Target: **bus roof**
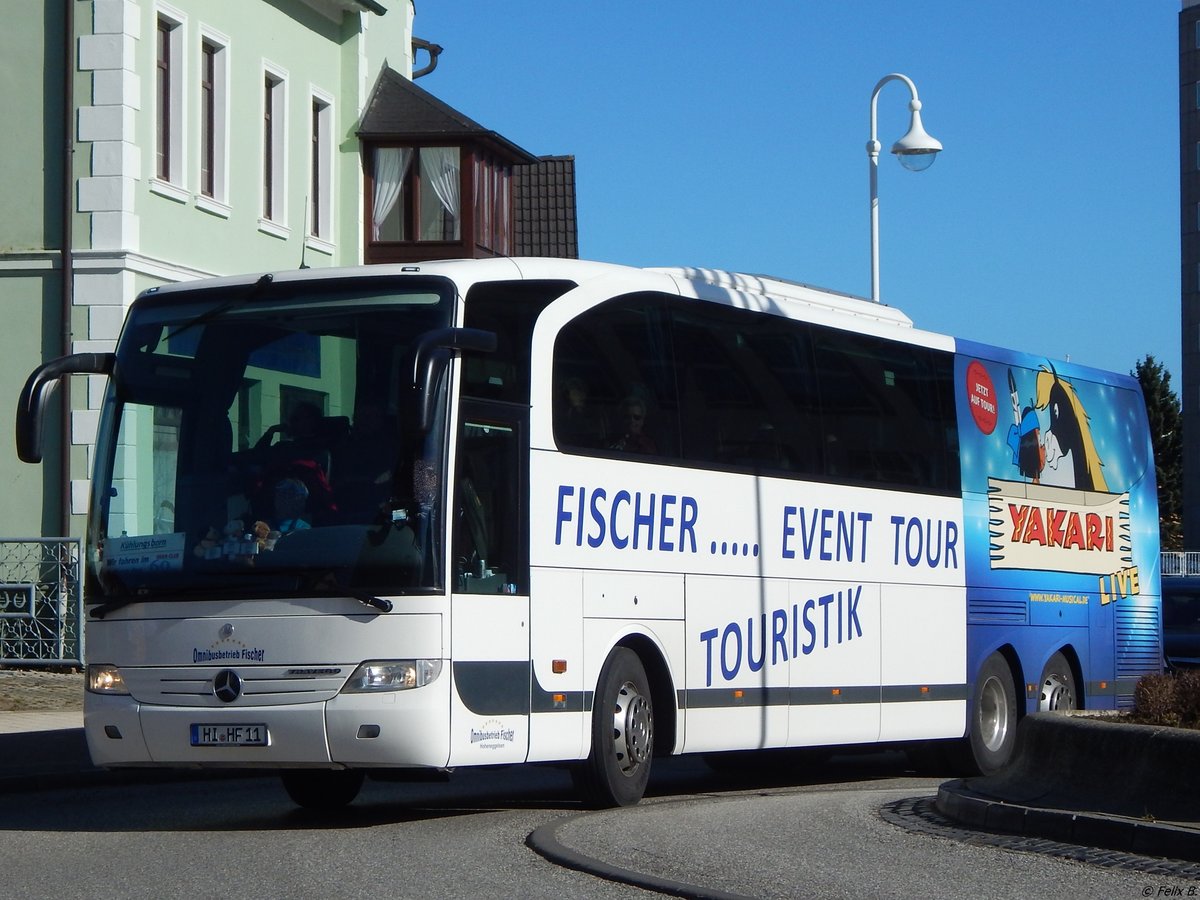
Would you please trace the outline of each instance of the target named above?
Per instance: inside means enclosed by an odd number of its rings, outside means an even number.
[[[706,293],[702,287],[765,296],[789,303],[908,328],[912,327],[912,320],[897,309],[844,293],[775,277],[696,267],[648,267],[644,269],[616,264],[584,260],[534,257],[499,257],[486,259],[435,260],[416,263],[286,270],[271,273],[273,283],[295,283],[333,279],[423,274],[450,277],[463,288],[480,281],[563,279],[581,284],[602,277],[646,271],[668,276],[678,281],[690,282],[701,297]],[[259,272],[168,284],[151,288],[144,293],[160,296],[204,288],[252,286],[265,274]]]

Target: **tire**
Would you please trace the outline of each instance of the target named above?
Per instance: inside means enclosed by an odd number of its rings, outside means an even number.
[[[1055,653],[1047,663],[1041,677],[1038,710],[1043,712],[1050,711],[1070,711],[1078,708],[1078,696],[1072,668],[1062,653]]]
[[[593,706],[590,755],[574,769],[576,784],[588,805],[602,808],[635,805],[643,796],[649,777],[654,749],[654,726],[653,705],[645,670],[638,656],[628,648],[620,647],[613,651],[601,672]]]
[[[1012,675],[1006,660],[998,653],[993,653],[982,665],[975,680],[969,732],[961,745],[959,757],[964,770],[988,776],[1004,767],[1011,758],[1015,742],[1018,712],[1016,692]]]
[[[329,811],[342,808],[352,802],[358,794],[364,781],[363,770],[346,769],[342,770],[304,770],[286,771],[281,774],[282,783],[290,798],[299,806],[306,809]]]

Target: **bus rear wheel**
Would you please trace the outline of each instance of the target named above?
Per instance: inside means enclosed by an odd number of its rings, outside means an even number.
[[[969,733],[961,746],[962,768],[985,775],[994,773],[1010,761],[1015,743],[1017,720],[1017,700],[1013,677],[1007,662],[1001,654],[993,653],[983,664],[976,676]]]
[[[1074,677],[1071,667],[1062,653],[1056,652],[1047,663],[1041,677],[1039,703],[1038,711],[1069,711],[1077,709],[1077,695]]]
[[[363,770],[346,769],[342,770],[302,770],[286,771],[281,774],[283,785],[290,798],[300,807],[317,810],[332,810],[341,808],[352,802],[358,794],[364,781]]]
[[[577,786],[590,805],[602,807],[635,805],[643,796],[649,777],[654,747],[654,720],[653,705],[645,670],[638,656],[629,648],[618,647],[610,656],[601,672],[593,706],[590,755],[573,770]]]

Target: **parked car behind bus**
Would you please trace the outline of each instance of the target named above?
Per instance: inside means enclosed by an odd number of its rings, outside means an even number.
[[[1162,581],[1163,603],[1163,633],[1164,657],[1169,670],[1200,669],[1200,576],[1183,576],[1179,577],[1164,577]]]

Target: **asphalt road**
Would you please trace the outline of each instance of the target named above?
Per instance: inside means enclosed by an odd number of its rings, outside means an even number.
[[[1158,871],[1145,859],[1143,871],[1070,861],[1047,853],[1022,852],[908,826],[880,813],[897,800],[931,796],[942,779],[912,777],[899,753],[839,758],[802,785],[782,785],[764,777],[733,782],[715,775],[698,760],[683,757],[658,764],[648,799],[635,809],[587,812],[576,803],[568,775],[560,769],[527,767],[459,772],[446,784],[368,783],[358,801],[337,815],[316,815],[295,809],[274,778],[195,779],[157,785],[133,784],[8,794],[0,799],[0,896],[62,898],[330,897],[619,898],[656,895],[553,863],[526,846],[535,830],[573,853],[610,869],[657,878],[687,892],[762,897],[1093,897],[1200,896],[1200,881]]]

